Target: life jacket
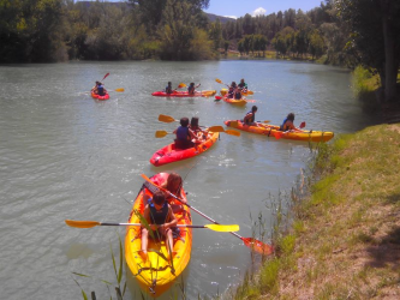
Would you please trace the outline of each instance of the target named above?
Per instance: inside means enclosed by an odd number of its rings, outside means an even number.
[[[190,94],[194,94],[195,90],[195,86],[189,86],[188,89],[188,93]]]
[[[186,141],[190,139],[189,129],[188,127],[184,127],[180,126],[180,128],[179,126],[176,133],[177,139],[177,140],[184,141]]]
[[[287,130],[285,125],[287,121],[287,118],[285,118],[282,124],[279,129],[281,131],[286,131]]]
[[[252,111],[248,111],[250,112],[247,112],[245,116],[246,116],[250,114],[252,114],[252,118],[248,121],[249,122],[245,124],[248,124],[253,123],[255,119],[255,113],[252,112]]]
[[[102,96],[104,95],[104,86],[102,85],[98,85],[97,90],[99,95]]]
[[[150,214],[151,224],[162,224],[166,223],[168,214],[168,206],[167,202],[164,202],[164,203],[161,210],[157,210],[153,202],[149,203]]]

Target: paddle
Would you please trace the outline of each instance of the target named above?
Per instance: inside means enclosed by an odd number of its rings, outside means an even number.
[[[215,81],[218,83],[226,85],[229,89],[230,86],[227,84],[222,82],[220,79],[216,78]]]
[[[225,133],[229,135],[237,136],[239,137],[241,133],[235,130],[223,130],[225,129],[221,126],[213,126],[208,128],[204,131],[214,132]],[[173,134],[173,132],[169,132],[162,130],[158,131],[156,131],[155,136],[157,138],[162,138],[169,134]]]
[[[170,116],[166,115],[160,114],[158,118],[159,121],[168,123],[175,122],[179,122],[179,120],[177,120]]]
[[[240,132],[239,132],[235,130],[223,130],[225,129],[221,126],[211,126],[206,129],[206,131],[215,132],[221,132],[225,133],[229,135],[240,136]],[[158,119],[159,121],[168,123],[175,122],[179,122],[179,120],[177,120],[170,116],[166,115],[160,114]],[[164,131],[157,131],[155,135],[157,138],[161,138],[165,136],[170,133]]]
[[[114,90],[110,90],[107,92],[113,92],[111,91],[120,92],[124,92],[125,91],[124,88],[118,88]]]
[[[258,240],[253,238],[247,237],[243,237],[238,234],[234,232],[229,232],[233,235],[238,238],[242,240],[246,246],[257,252],[261,254],[267,255],[272,253],[273,251],[273,247]],[[198,210],[192,206],[186,203],[180,198],[175,195],[168,190],[160,186],[159,186],[153,182],[144,174],[140,175],[148,182],[159,189],[160,190],[166,193],[191,209],[211,222],[215,224],[220,224],[214,220]]]
[[[101,81],[105,80],[110,74],[111,73],[106,73],[102,80]]]
[[[187,85],[183,83],[180,83],[177,87],[177,88],[173,90],[176,91],[178,89],[180,89],[186,87]]]
[[[287,131],[283,132],[281,131],[275,131],[274,133],[274,137],[277,139],[279,139],[283,137],[283,135],[291,131]],[[306,122],[304,121],[300,124],[299,128],[301,128],[301,129],[305,127],[306,126]]]
[[[93,221],[81,221],[69,220],[65,220],[65,222],[68,226],[78,228],[91,228],[97,226],[141,226],[141,223],[108,223]],[[179,224],[175,227],[184,228],[206,228],[214,231],[221,232],[231,232],[240,230],[239,225],[235,224],[230,225],[216,224],[194,225]]]

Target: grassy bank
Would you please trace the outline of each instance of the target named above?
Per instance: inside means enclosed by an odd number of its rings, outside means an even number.
[[[258,274],[242,284],[232,298],[237,299],[400,299],[400,175],[398,169],[400,162],[400,124],[372,126],[354,134],[341,136],[332,143],[321,149],[317,157],[315,171],[320,179],[311,186],[311,196],[298,202],[294,209],[295,217],[292,231],[277,239],[277,254],[265,262]]]

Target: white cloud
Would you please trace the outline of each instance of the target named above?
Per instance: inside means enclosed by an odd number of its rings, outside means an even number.
[[[252,15],[253,17],[265,15],[267,11],[265,11],[267,10],[261,7],[257,8],[257,9],[253,11]]]

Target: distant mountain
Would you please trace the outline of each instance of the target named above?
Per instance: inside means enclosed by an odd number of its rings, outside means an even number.
[[[217,21],[215,20],[218,18],[219,18],[221,23],[224,24],[230,21],[235,21],[236,19],[228,17],[219,16],[214,14],[206,13],[206,14],[211,22]]]
[[[220,16],[213,14],[207,13],[205,14],[209,17],[207,18],[212,22],[216,21],[217,18],[221,20],[219,21],[223,24],[224,24],[230,21],[235,21],[235,19],[233,18]],[[126,1],[115,2],[111,2],[105,1],[101,3],[103,3],[107,5],[113,5],[118,7],[122,5],[126,5],[127,4]],[[94,3],[91,1],[79,1],[76,3],[81,3],[82,6],[88,7]]]

